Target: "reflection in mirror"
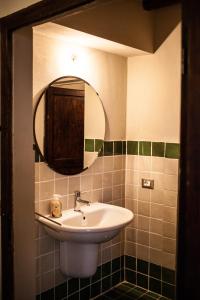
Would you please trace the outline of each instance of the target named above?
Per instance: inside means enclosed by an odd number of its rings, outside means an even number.
[[[95,90],[85,81],[77,77],[67,77],[60,77],[48,85],[41,95],[35,107],[34,120],[34,137],[37,150],[44,161],[55,171],[64,175],[77,174],[88,168],[100,154],[103,143],[105,132],[105,115],[101,100]]]

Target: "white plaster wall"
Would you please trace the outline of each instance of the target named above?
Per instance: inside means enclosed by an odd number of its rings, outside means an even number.
[[[86,84],[85,85],[85,120],[84,124],[85,126],[84,131],[84,135],[86,139],[89,138],[101,139],[102,141],[104,138],[105,130],[105,126],[101,126],[105,123],[105,119],[104,112],[101,101],[97,94],[96,94],[95,90]]]
[[[127,123],[126,127],[128,140],[145,140],[156,141],[179,142],[180,118],[180,105],[181,61],[181,28],[179,24],[168,37],[160,47],[154,54],[143,56],[132,57],[128,59],[128,72],[127,103]]]
[[[104,106],[106,114],[106,139],[119,140],[125,138],[126,96],[127,58],[93,49],[73,45],[61,40],[38,34],[35,29],[33,39],[34,58],[33,67],[33,72],[34,76],[33,85],[33,89],[34,101],[36,101],[42,89],[43,89],[53,80],[61,76],[70,75],[81,77],[91,84],[99,94]],[[73,62],[72,57],[75,53],[77,59]]]

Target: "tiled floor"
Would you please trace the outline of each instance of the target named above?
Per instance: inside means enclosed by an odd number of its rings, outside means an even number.
[[[97,300],[110,300],[114,299],[121,300],[134,300],[138,299],[145,300],[169,300],[169,299],[155,293],[150,292],[142,288],[138,287],[134,285],[124,281],[125,282],[121,283],[110,290],[104,294],[94,299]]]

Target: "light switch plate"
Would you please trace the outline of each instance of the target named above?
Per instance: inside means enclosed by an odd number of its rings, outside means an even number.
[[[142,188],[154,189],[154,180],[152,179],[144,179],[143,177],[142,182]]]

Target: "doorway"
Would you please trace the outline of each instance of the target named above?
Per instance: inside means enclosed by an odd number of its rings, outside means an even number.
[[[185,163],[186,157],[184,155],[186,153],[182,152],[183,153],[183,161],[181,161],[182,165],[182,171],[185,172],[183,171],[185,167]],[[5,96],[5,93],[7,97],[8,96],[10,95],[6,94],[5,89],[4,88],[4,91],[3,96]],[[12,198],[10,194],[10,200]],[[184,150],[184,145],[182,146],[183,148]],[[184,181],[183,183],[183,188],[184,186]],[[9,156],[11,153],[8,153]],[[184,200],[184,195],[182,195],[183,197]],[[181,229],[182,235],[183,233]],[[4,80],[3,83],[5,84]],[[198,223],[199,222],[195,223],[198,224]],[[195,290],[196,289],[192,290],[195,291]],[[9,144],[8,142],[7,145]],[[196,229],[196,224],[195,227]],[[191,277],[191,272],[190,275]],[[184,111],[183,112],[184,114]],[[5,152],[4,153],[5,155]],[[4,167],[5,169],[5,166]],[[4,195],[5,197],[5,194]],[[182,212],[183,214],[183,211]],[[181,255],[180,256],[181,258]]]

